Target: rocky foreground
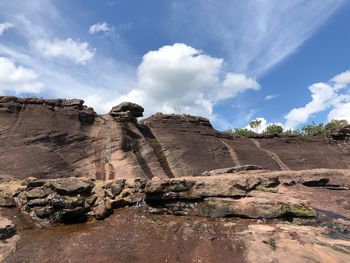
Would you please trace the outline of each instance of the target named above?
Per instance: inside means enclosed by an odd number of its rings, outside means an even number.
[[[0,251],[5,262],[81,262],[81,257],[87,257],[86,262],[350,262],[350,175],[348,170],[334,170],[324,169],[300,171],[279,171],[253,170],[240,168],[230,169],[231,173],[219,173],[211,172],[209,176],[166,179],[155,178],[148,180],[139,178],[101,181],[84,178],[39,179],[31,178],[21,181],[14,181],[0,184],[0,199],[1,213],[3,217],[0,232],[2,241]]]

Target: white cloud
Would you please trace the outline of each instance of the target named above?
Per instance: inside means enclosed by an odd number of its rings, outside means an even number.
[[[278,97],[278,95],[272,94],[270,95],[268,95],[264,97],[264,100],[270,100],[274,99]]]
[[[87,63],[87,61],[91,60],[95,54],[95,50],[90,48],[88,43],[77,40],[76,41],[70,38],[64,40],[60,40],[56,39],[52,41],[46,40],[40,40],[36,42],[36,47],[40,53],[47,57],[53,57],[51,58],[61,57],[65,58],[74,62],[74,63],[83,65]]]
[[[334,83],[334,85],[338,88],[342,88],[346,86],[350,83],[350,70],[349,70],[337,75],[330,80],[330,82]]]
[[[333,119],[340,120],[344,119],[347,120],[349,123],[350,121],[350,102],[346,102],[348,103],[340,103],[335,106],[329,113],[327,117],[328,121],[335,120]]]
[[[4,22],[6,23],[0,23],[0,36],[2,36],[4,32],[13,27],[14,27],[14,25],[8,22]]]
[[[350,97],[348,93],[342,93],[342,90],[350,83],[349,78],[349,70],[338,75],[333,78],[327,83],[322,82],[313,84],[309,87],[311,94],[311,101],[303,107],[297,108],[292,109],[285,117],[286,120],[285,127],[292,129],[297,127],[302,124],[307,122],[311,115],[321,112],[330,108],[332,109],[328,116],[328,120],[335,119],[345,116],[346,113],[342,113],[342,108],[347,109],[349,100],[350,102]],[[344,112],[348,112],[345,109]]]
[[[104,23],[97,23],[91,26],[90,25],[89,32],[91,34],[95,34],[99,32],[108,32],[113,30],[113,28],[109,26],[106,22],[102,22]]]
[[[43,84],[38,81],[38,74],[32,70],[25,68],[21,66],[17,66],[10,60],[4,57],[0,57],[0,94],[6,91],[15,92],[16,94],[25,93],[37,93],[41,92],[43,88]]]
[[[239,93],[249,90],[258,90],[260,86],[255,79],[249,78],[241,74],[225,73],[224,64],[223,59],[216,58],[206,55],[203,52],[181,43],[177,43],[171,46],[165,46],[155,51],[151,51],[144,55],[142,62],[138,68],[138,83],[136,88],[132,90],[126,95],[119,98],[118,102],[127,100],[136,102],[144,106],[146,110],[146,114],[160,111],[166,113],[171,113],[177,110],[181,110],[181,112],[194,114],[208,117],[212,116],[213,110],[213,106],[219,101],[235,97]]]
[[[238,93],[246,91],[248,89],[257,90],[261,89],[259,84],[256,80],[252,78],[248,78],[248,77],[242,74],[239,74],[227,73],[225,79],[223,83],[223,87],[222,91],[218,94],[217,100],[225,99],[235,97]]]

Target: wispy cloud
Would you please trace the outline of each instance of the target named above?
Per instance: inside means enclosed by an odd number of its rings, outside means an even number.
[[[51,58],[60,58],[60,57],[68,59],[78,64],[82,64],[83,65],[93,58],[95,51],[94,49],[90,48],[88,42],[82,42],[78,40],[74,40],[70,38],[64,40],[60,40],[56,39],[52,41],[46,40],[39,40],[35,45],[39,52],[45,56]]]
[[[105,32],[103,33],[109,32],[113,30],[113,28],[105,22],[99,22],[101,23],[97,23],[91,26],[90,25],[89,32],[91,34],[95,34],[99,32]]]
[[[6,23],[0,23],[0,35],[1,37],[4,33],[4,32],[13,27],[14,27],[14,25],[8,22],[4,22]]]
[[[264,98],[264,100],[268,100],[266,101],[271,100],[276,98],[280,95],[273,94],[269,94],[271,95],[266,95]]]
[[[197,38],[197,42],[203,44],[208,43],[221,48],[221,52],[228,58],[231,70],[257,76],[263,74],[297,50],[345,1],[341,0],[325,0],[321,1],[315,0],[264,0],[260,1],[252,0],[239,0],[235,1],[229,0],[216,1],[208,0],[196,0],[192,1],[178,0],[173,3],[174,21],[179,24],[178,28],[180,33],[188,32],[191,37]],[[186,23],[191,23],[191,27],[185,27]]]

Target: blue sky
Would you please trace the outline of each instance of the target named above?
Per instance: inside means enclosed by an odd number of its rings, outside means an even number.
[[[245,127],[253,118],[262,118],[265,126],[271,123],[280,123],[287,128],[298,128],[310,122],[326,122],[332,119],[347,118],[350,122],[350,50],[350,3],[345,0],[221,0],[171,0],[167,1],[107,0],[103,1],[81,0],[34,0],[30,1],[0,0],[0,95],[82,98],[99,113],[107,113],[112,106],[124,101],[133,101],[144,106],[147,116],[159,111],[166,113],[189,113],[210,118],[216,128]]]

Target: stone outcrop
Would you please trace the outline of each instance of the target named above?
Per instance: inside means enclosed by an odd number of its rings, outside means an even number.
[[[345,141],[350,139],[350,125],[349,125],[337,130],[332,132],[329,136],[330,137],[335,141]]]
[[[186,176],[199,176],[206,171],[253,164],[269,170],[297,170],[323,168],[346,169],[350,165],[349,143],[343,140],[341,144],[331,143],[315,138],[309,141],[296,137],[283,136],[270,138],[263,137],[251,139],[228,135],[213,129],[208,119],[190,115],[156,114],[139,122],[135,119],[143,115],[143,107],[129,102],[115,106],[109,114],[98,115],[81,100],[6,97],[2,96],[0,100],[0,180],[7,181],[26,178],[32,176],[45,179],[65,177],[87,177],[99,180],[109,180],[121,178],[170,178]]]
[[[340,187],[339,189],[350,189],[350,183],[348,175],[338,171],[321,170],[311,171],[295,172],[291,171],[281,172],[254,171],[239,173],[232,175],[228,174],[220,175],[213,177],[188,177],[165,180],[152,180],[148,182],[145,189],[146,201],[153,208],[151,211],[157,213],[163,213],[198,216],[213,217],[221,217],[232,216],[250,218],[306,217],[316,217],[317,213],[308,201],[301,198],[289,196],[279,192],[279,188],[284,186],[299,185],[303,185],[307,187]]]
[[[143,115],[144,110],[141,106],[134,103],[128,102],[124,102],[112,108],[109,114],[119,121],[130,121],[134,120],[139,117],[142,117]]]
[[[137,206],[144,207],[151,213],[209,217],[234,217],[270,219],[275,218],[317,218],[317,212],[308,200],[302,197],[290,194],[285,189],[292,186],[317,187],[347,192],[350,188],[349,174],[344,171],[328,170],[312,170],[300,172],[288,171],[284,172],[256,171],[252,170],[238,172],[234,174],[224,174],[215,176],[189,177],[166,179],[155,178],[148,180],[139,178],[133,179],[121,179],[106,181],[96,181],[86,178],[64,178],[44,180],[32,178],[22,181],[3,183],[0,188],[1,192],[0,201],[1,207],[11,207],[7,204],[19,206],[23,212],[28,215],[36,222],[43,224],[53,222],[77,222],[92,219],[102,220],[112,214],[115,209],[130,206]]]
[[[143,192],[146,182],[141,179],[123,179],[107,182],[95,182],[86,178],[66,178],[46,180],[32,178],[22,182],[12,182],[1,185],[7,195],[0,195],[0,206],[7,207],[9,202],[20,207],[23,212],[31,217],[36,222],[42,224],[54,222],[56,223],[65,222],[79,222],[94,218],[99,219],[103,219],[113,213],[113,209],[128,206],[132,206],[142,202],[144,197]]]

